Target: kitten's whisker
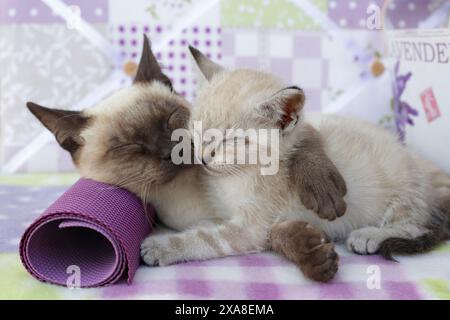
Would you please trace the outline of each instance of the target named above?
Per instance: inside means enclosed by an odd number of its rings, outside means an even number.
[[[153,225],[153,217],[150,216],[148,210],[148,202],[149,188],[149,184],[144,184],[143,188],[143,192],[141,191],[140,197],[142,201],[146,218],[150,224],[151,225]]]
[[[148,178],[144,176],[145,177],[139,177],[144,174],[143,173],[139,173],[131,176],[129,176],[115,183],[115,186],[111,186],[109,190],[112,190],[121,188],[125,188],[135,184],[140,183],[147,181],[148,181]]]
[[[139,174],[133,174],[135,175],[128,176],[114,183],[114,184],[115,185],[110,187],[106,189],[108,190],[112,190],[120,188],[126,185],[130,182],[136,181],[133,179],[135,179],[141,175]]]

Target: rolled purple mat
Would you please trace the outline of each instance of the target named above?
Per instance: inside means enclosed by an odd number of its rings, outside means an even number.
[[[22,262],[31,275],[42,281],[65,286],[71,274],[72,265],[80,269],[80,287],[91,287],[112,284],[122,278],[127,278],[128,283],[130,283],[140,263],[140,245],[142,241],[151,231],[151,220],[154,215],[154,210],[149,206],[146,213],[140,199],[133,194],[121,188],[87,179],[80,179],[59,198],[34,222],[27,229],[23,235],[20,244],[20,253]]]

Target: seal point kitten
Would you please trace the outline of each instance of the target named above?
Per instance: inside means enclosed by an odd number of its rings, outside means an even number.
[[[333,240],[346,240],[349,250],[359,254],[380,254],[391,259],[393,253],[416,253],[428,250],[443,241],[448,235],[448,209],[443,208],[446,204],[439,196],[428,167],[421,159],[401,145],[393,135],[378,127],[360,120],[324,115],[306,115],[303,122],[283,138],[285,157],[296,151],[296,142],[304,135],[303,126],[307,123],[320,133],[325,152],[345,179],[348,189],[346,198],[347,212],[339,219],[328,221],[312,214],[296,201],[292,190],[284,188],[286,177],[281,174],[270,179],[256,176],[250,171],[245,172],[253,178],[254,185],[246,186],[251,190],[257,190],[259,194],[250,192],[245,195],[252,205],[245,208],[243,203],[239,210],[252,212],[253,217],[257,206],[259,216],[275,217],[275,210],[281,213],[279,220],[289,221],[280,225],[274,218],[271,235],[272,247],[288,257],[302,251],[301,241],[290,239],[289,235],[301,235],[306,226],[298,223],[295,229],[289,223],[300,220],[325,233]],[[275,76],[262,72],[247,69],[227,70],[208,60],[203,54],[200,59],[198,50],[194,50],[193,55],[208,81],[199,92],[193,115],[193,119],[200,119],[211,127],[230,126],[236,123],[266,128],[270,120],[274,127],[278,126],[283,111],[275,108],[284,108],[278,95],[287,89]],[[208,187],[217,185],[215,195],[217,201],[233,210],[233,203],[226,202],[223,196],[240,197],[244,190],[239,189],[237,194],[229,189],[231,177],[209,177]],[[267,112],[267,99],[271,100],[276,112]],[[226,121],[215,115],[222,110],[226,110]],[[290,177],[288,166],[284,164],[285,175]],[[326,243],[328,239],[315,237]],[[443,198],[449,199],[449,191]],[[277,204],[276,208],[271,208],[273,203]],[[256,206],[260,201],[265,204]],[[330,260],[329,266],[335,266]]]

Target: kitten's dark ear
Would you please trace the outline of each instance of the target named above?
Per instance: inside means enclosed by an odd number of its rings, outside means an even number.
[[[263,116],[276,122],[277,125],[283,130],[287,130],[294,127],[298,121],[299,115],[304,106],[305,100],[304,91],[297,87],[290,87],[283,89],[276,93],[269,99],[258,106],[258,113]]]
[[[139,63],[134,81],[134,83],[139,82],[145,82],[160,81],[171,89],[172,89],[172,84],[168,77],[162,73],[160,66],[157,61],[151,49],[150,43],[148,38],[144,33],[144,43],[141,58]]]
[[[27,102],[27,107],[40,121],[43,125],[55,135],[57,141],[65,150],[69,151],[72,155],[82,146],[83,142],[80,136],[81,130],[88,125],[89,117],[84,116],[81,111],[72,111],[53,109],[46,108],[31,102]]]
[[[225,70],[224,68],[219,65],[215,63],[207,57],[201,52],[197,49],[189,45],[189,49],[197,65],[204,76],[209,82],[213,76]]]

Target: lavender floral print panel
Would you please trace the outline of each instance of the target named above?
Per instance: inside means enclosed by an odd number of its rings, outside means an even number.
[[[64,24],[39,25],[35,24],[21,24],[8,26],[0,25],[0,69],[2,73],[0,79],[0,103],[2,115],[0,127],[4,156],[11,156],[28,143],[43,130],[42,125],[33,118],[25,106],[26,101],[35,101],[47,106],[63,108],[71,107],[86,95],[94,90],[111,72],[109,61],[96,48],[91,45],[78,33],[68,29]],[[58,149],[45,166],[39,166],[40,170],[52,171],[59,170],[58,155],[63,150]],[[96,25],[98,30],[105,34],[106,28]],[[24,169],[34,167],[27,164]]]

